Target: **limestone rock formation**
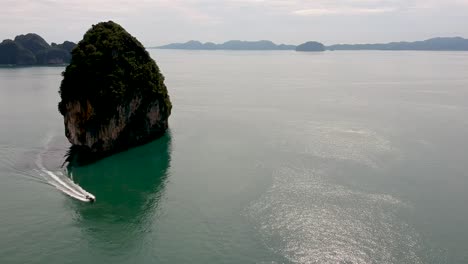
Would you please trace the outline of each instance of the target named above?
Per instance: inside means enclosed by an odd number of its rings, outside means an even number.
[[[35,54],[36,54],[41,51],[50,48],[50,45],[40,36],[34,33],[29,33],[25,35],[19,35],[15,37],[14,41],[18,43]]]
[[[9,65],[13,66],[24,65],[32,66],[37,65],[49,65],[66,64],[70,62],[72,49],[77,45],[75,43],[68,41],[58,45],[53,42],[51,46],[39,35],[32,33],[27,33],[29,34],[16,36],[14,40],[7,39],[0,43],[0,65]]]
[[[0,43],[0,64],[13,65],[29,65],[36,64],[36,59],[34,54],[30,50],[26,49],[16,42],[12,40],[7,39]]]
[[[65,132],[66,136],[74,147],[80,148],[93,154],[106,155],[145,143],[163,134],[168,127],[168,119],[172,107],[166,87],[164,83],[164,78],[155,62],[139,41],[128,33],[119,25],[110,21],[94,25],[89,29],[73,51],[71,62],[64,72],[60,89],[61,101],[59,105],[59,111],[64,116]]]

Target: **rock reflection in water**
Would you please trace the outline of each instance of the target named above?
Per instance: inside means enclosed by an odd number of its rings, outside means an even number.
[[[165,185],[168,177],[168,170],[170,166],[171,146],[170,130],[166,135],[148,144],[115,155],[86,166],[78,166],[71,163],[68,167],[69,173],[82,187],[95,195],[98,200],[93,204],[72,203],[76,208],[78,223],[90,238],[89,243],[94,244],[95,240],[99,240],[98,245],[104,246],[103,250],[110,252],[121,249],[127,249],[138,243],[144,234],[148,232],[157,214],[158,202],[164,194]]]

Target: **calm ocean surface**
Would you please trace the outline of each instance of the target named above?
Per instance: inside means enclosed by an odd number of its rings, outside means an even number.
[[[468,263],[468,52],[328,52],[313,54],[292,52],[176,51],[152,50],[152,54],[164,74],[174,107],[167,135],[147,145],[107,158],[89,166],[72,168],[67,173],[61,168],[69,143],[64,136],[63,121],[57,109],[62,67],[0,68],[0,264],[41,263],[47,264],[84,263],[329,263],[335,264],[386,263]],[[96,204],[82,203],[65,195],[45,181],[41,166],[56,174],[65,173],[82,187],[96,196]]]

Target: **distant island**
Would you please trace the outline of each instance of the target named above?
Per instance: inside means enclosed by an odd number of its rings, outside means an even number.
[[[328,46],[326,50],[410,50],[433,51],[468,51],[468,40],[460,37],[450,37],[446,38],[434,38],[422,41],[410,42],[394,42],[383,44],[341,44]]]
[[[61,44],[52,43],[49,45],[39,34],[29,33],[29,34],[16,36],[13,40],[9,39],[3,40],[0,44],[0,65],[51,65],[66,64],[70,63],[72,49],[77,45],[71,41],[66,41]]]
[[[267,50],[282,50],[313,51],[318,52],[327,50],[331,51],[348,50],[368,50],[401,51],[405,50],[424,51],[468,51],[468,39],[460,37],[439,37],[422,41],[408,42],[398,42],[371,44],[338,44],[326,46],[319,42],[311,41],[298,45],[278,44],[268,40],[252,41],[231,40],[220,44],[209,42],[203,43],[199,41],[192,40],[184,43],[176,43],[155,47],[147,47],[150,49],[167,49],[190,50],[252,50],[256,51]],[[76,45],[74,42],[66,41],[61,44],[52,43],[48,44],[39,34],[29,33],[25,35],[19,35],[13,39],[5,39],[0,44],[0,65],[22,65],[26,66],[31,65],[58,65],[69,64],[71,59],[71,52]]]
[[[296,47],[295,51],[312,52],[316,52],[325,51],[325,46],[321,43],[313,41],[309,41],[311,42],[307,42]]]
[[[192,40],[185,43],[175,43],[157,47],[151,47],[157,49],[172,49],[195,50],[293,50],[297,47],[295,45],[291,45],[281,44],[277,45],[271,41],[266,40],[254,41],[248,41],[232,40],[221,44],[217,44],[210,42],[204,43],[197,41]]]
[[[432,51],[468,51],[468,40],[461,37],[448,37],[442,38],[438,37],[422,41],[408,42],[395,42],[380,44],[341,44],[326,46],[319,42],[310,41],[297,46],[281,44],[278,45],[271,41],[266,40],[258,41],[246,41],[234,40],[228,41],[222,44],[217,44],[210,42],[204,43],[192,40],[185,43],[175,43],[157,47],[151,47],[149,48],[162,49],[200,50],[286,50],[309,51],[319,51],[328,50],[332,51],[337,50],[409,50]]]

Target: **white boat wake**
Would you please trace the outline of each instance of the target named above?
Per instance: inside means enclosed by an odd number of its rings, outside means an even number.
[[[94,195],[86,191],[68,177],[61,171],[54,172],[49,170],[45,168],[42,157],[47,148],[45,150],[37,155],[36,161],[37,171],[42,178],[49,184],[53,186],[65,194],[75,199],[79,200],[83,202],[94,202],[96,199]],[[48,145],[52,137],[53,136],[49,136],[46,145]]]

